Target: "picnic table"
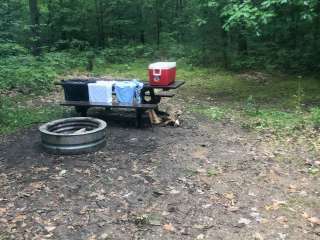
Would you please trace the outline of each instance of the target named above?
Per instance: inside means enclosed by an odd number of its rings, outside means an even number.
[[[144,82],[144,86],[141,92],[141,103],[133,103],[131,104],[114,102],[110,103],[102,102],[78,101],[65,101],[59,104],[65,106],[70,106],[75,107],[76,112],[78,112],[81,116],[86,117],[88,109],[92,107],[102,107],[107,109],[114,108],[127,108],[136,110],[136,123],[137,127],[142,127],[142,116],[145,111],[151,109],[158,111],[158,105],[161,101],[162,98],[170,98],[176,95],[168,91],[179,88],[186,83],[183,81],[176,81],[170,85],[164,86],[157,86],[151,85],[147,82]],[[156,92],[157,89],[162,89],[162,92]],[[55,85],[63,85],[63,83],[58,83]]]

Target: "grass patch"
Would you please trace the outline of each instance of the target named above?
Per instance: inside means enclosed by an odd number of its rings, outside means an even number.
[[[63,116],[63,111],[62,107],[58,106],[47,106],[43,107],[41,106],[37,107],[31,106],[26,106],[20,102],[22,99],[27,100],[23,97],[15,97],[17,98],[5,99],[1,99],[0,114],[0,134],[6,134],[11,133],[18,129],[27,127],[33,124],[42,123],[50,121],[59,117]]]
[[[226,117],[227,111],[227,110],[221,107],[211,106],[213,107],[207,107],[201,106],[203,107],[193,107],[192,110],[197,113],[199,113],[206,116],[207,117],[213,120],[221,120]]]

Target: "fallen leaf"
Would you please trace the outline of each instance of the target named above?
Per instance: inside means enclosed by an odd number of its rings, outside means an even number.
[[[37,167],[39,168],[34,168],[34,171],[39,173],[40,172],[45,172],[49,170],[49,168],[47,167]]]
[[[5,208],[0,208],[0,215],[4,215],[7,211],[7,209]]]
[[[26,215],[18,213],[12,221],[14,223],[22,221],[26,219],[27,218]]]
[[[309,214],[308,215],[305,211],[302,215],[305,219],[308,219],[310,217]]]
[[[239,207],[232,206],[228,208],[228,211],[233,212],[235,212],[239,210]]]
[[[54,226],[45,226],[45,228],[47,232],[51,232],[55,230],[57,228]]]
[[[297,187],[294,185],[290,185],[288,189],[289,194],[290,193],[294,193],[297,192]]]
[[[284,201],[273,200],[273,204],[269,205],[267,205],[266,204],[265,209],[269,211],[270,210],[277,210],[282,206],[286,205],[286,202]]]
[[[237,222],[240,224],[242,224],[249,225],[251,222],[251,220],[244,218],[239,218],[241,219]]]
[[[181,193],[180,192],[180,191],[173,189],[170,191],[170,194],[174,194],[173,195]]]
[[[96,240],[97,238],[97,236],[95,235],[90,236],[87,240]]]
[[[4,218],[0,218],[0,223],[7,224],[8,222],[8,220]]]
[[[196,224],[191,227],[194,229],[199,229],[200,230],[205,228],[205,226],[200,224]]]
[[[39,190],[39,189],[43,188],[44,184],[43,182],[32,182],[30,185],[31,188],[35,190]]]
[[[278,223],[285,224],[289,221],[288,220],[287,217],[283,216],[281,216],[276,219]]]
[[[320,225],[320,219],[317,217],[311,217],[307,219],[310,223],[318,225]]]
[[[269,220],[264,218],[261,218],[261,220],[260,218],[258,222],[264,224],[270,223],[269,222]]]
[[[163,225],[163,229],[166,231],[170,232],[174,232],[175,230],[175,229],[171,223]]]
[[[263,236],[259,233],[255,233],[253,236],[254,240],[264,240]]]
[[[200,168],[198,170],[197,168],[197,173],[202,174],[206,173],[208,171],[206,169]]]
[[[224,197],[230,200],[232,200],[236,197],[235,196],[232,192],[228,193],[224,193]]]
[[[198,235],[196,239],[198,240],[202,240],[205,239],[205,235],[203,234],[199,234],[201,235]]]

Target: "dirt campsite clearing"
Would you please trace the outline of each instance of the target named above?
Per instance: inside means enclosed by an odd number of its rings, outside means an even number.
[[[107,145],[97,153],[74,156],[64,156],[50,155],[43,152],[40,146],[37,126],[1,137],[0,180],[1,195],[0,200],[0,239],[259,239],[319,239],[320,230],[319,219],[319,183],[317,178],[310,173],[310,164],[316,165],[320,162],[306,162],[305,159],[316,159],[312,151],[303,150],[297,145],[276,143],[272,135],[253,132],[244,129],[236,123],[228,121],[213,121],[203,116],[190,111],[186,102],[181,97],[163,103],[182,110],[181,127],[150,127],[139,129],[130,124],[131,115],[126,113],[108,116]],[[91,114],[104,119],[104,111],[96,111]],[[119,116],[129,121],[119,121]]]

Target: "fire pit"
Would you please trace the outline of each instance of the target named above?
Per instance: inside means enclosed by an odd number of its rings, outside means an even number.
[[[45,150],[50,153],[57,154],[80,154],[92,152],[96,151],[105,145],[106,141],[106,130],[107,124],[103,121],[98,119],[86,117],[79,117],[75,118],[70,118],[57,120],[43,125],[39,128],[41,135],[42,145]]]

